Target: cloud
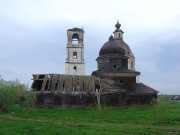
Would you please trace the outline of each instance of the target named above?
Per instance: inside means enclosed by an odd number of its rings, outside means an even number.
[[[99,51],[102,46],[108,39],[115,29],[114,25],[115,25],[117,18],[120,21],[122,30],[124,31],[124,40],[131,48],[136,58],[136,69],[141,72],[141,81],[165,93],[179,93],[179,73],[180,65],[178,62],[180,55],[178,51],[180,42],[179,38],[180,32],[180,15],[179,0],[175,0],[171,1],[167,0],[145,0],[128,1],[116,0],[109,1],[99,0],[93,0],[89,1],[85,0],[78,0],[74,1],[68,0],[36,0],[15,0],[17,1],[7,0],[5,1],[0,1],[0,49],[2,50],[0,54],[0,73],[4,78],[12,80],[18,77],[22,82],[27,83],[33,73],[64,73],[66,54],[67,37],[66,33],[67,29],[75,27],[84,27],[85,33],[85,39],[84,43],[85,47],[85,52],[86,74],[90,75],[92,71],[97,69],[96,59],[98,56]]]
[[[180,33],[176,28],[176,32],[165,32],[165,33],[160,31],[156,31],[156,33],[151,36],[143,41],[138,43],[136,47],[132,47],[136,50],[134,51],[136,58],[136,69],[142,72],[141,78],[140,81],[149,84],[153,87],[158,89],[160,92],[168,94],[172,94],[172,92],[178,94],[179,92],[179,86],[180,80],[178,76],[179,76],[180,63],[177,61],[180,59],[180,55],[179,52],[180,48],[179,43],[180,45],[180,38],[179,40],[178,36]]]

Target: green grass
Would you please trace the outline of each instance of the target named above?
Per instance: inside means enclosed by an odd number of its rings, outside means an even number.
[[[106,107],[102,107],[102,112],[100,112],[95,108],[91,107],[83,108],[55,109],[48,109],[40,108],[36,109],[36,114],[32,116],[27,112],[25,108],[21,108],[17,105],[13,106],[8,113],[6,112],[0,112],[0,135],[15,135],[13,134],[22,135],[83,135],[143,135],[176,135],[180,134],[180,103],[176,102],[162,102],[152,106],[137,106],[131,107],[127,109],[121,109]]]
[[[159,102],[170,102],[170,99],[171,95],[159,95],[158,98]]]

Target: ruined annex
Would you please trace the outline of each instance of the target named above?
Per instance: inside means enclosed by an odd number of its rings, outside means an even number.
[[[130,48],[123,39],[123,31],[120,29],[121,25],[118,21],[115,25],[115,30],[106,43],[102,47],[99,52],[99,55],[96,60],[98,69],[92,72],[91,76],[85,75],[84,48],[84,30],[80,28],[73,28],[67,30],[67,37],[68,41],[66,49],[67,49],[67,56],[65,64],[65,74],[33,74],[33,81],[32,88],[36,96],[36,102],[37,106],[54,107],[62,107],[83,106],[94,105],[98,102],[105,105],[121,107],[122,106],[126,106],[134,104],[148,104],[158,97],[157,96],[158,91],[142,83],[138,83],[138,78],[141,73],[135,70],[135,58]]]

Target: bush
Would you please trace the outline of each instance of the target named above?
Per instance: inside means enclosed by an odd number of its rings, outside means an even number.
[[[37,111],[35,109],[36,99],[35,95],[33,91],[29,91],[27,92],[26,93],[25,100],[25,104],[27,112],[31,115],[35,115],[35,111]]]
[[[3,80],[1,76],[0,77],[0,111],[8,111],[9,106],[11,105],[19,102],[19,100],[18,96],[20,92],[26,88],[25,85],[21,84],[20,84],[18,80],[14,81],[7,81]]]

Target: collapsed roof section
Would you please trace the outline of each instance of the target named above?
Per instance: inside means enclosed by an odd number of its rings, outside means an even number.
[[[156,94],[159,92],[154,89],[142,83],[135,83],[129,84],[127,85],[122,82],[118,82],[117,84],[117,80],[115,80],[108,78],[97,78],[93,76],[82,76],[72,75],[52,74],[33,74],[33,79],[32,89],[36,92],[72,92],[76,93],[79,92],[90,93],[92,94],[96,92],[96,90],[101,90],[101,94],[114,93],[119,92],[123,93],[127,93],[129,95],[143,95]]]

